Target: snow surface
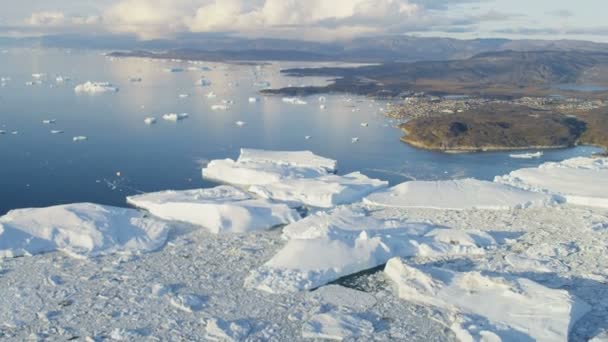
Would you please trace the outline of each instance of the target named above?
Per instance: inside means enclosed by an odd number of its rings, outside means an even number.
[[[118,88],[107,82],[93,82],[89,81],[82,84],[77,85],[73,90],[77,93],[81,93],[96,94],[103,93],[118,92]]]
[[[460,180],[434,181],[416,181],[406,182],[386,190],[374,193],[364,199],[365,203],[381,206],[405,208],[427,208],[457,210],[472,209],[505,210],[535,206],[543,206],[554,203],[556,199],[549,195],[531,192],[507,185],[472,179],[464,179]]]
[[[505,176],[499,176],[495,178],[496,182],[510,185],[533,191],[560,195],[570,204],[608,208],[608,158],[575,158],[560,162],[551,162],[543,164],[537,168],[528,168],[516,170]]]
[[[269,151],[242,149],[240,155],[236,161],[229,159],[211,161],[206,167],[202,169],[203,178],[230,184],[243,185],[261,185],[275,183],[285,179],[302,178],[313,178],[323,176],[336,169],[336,161],[318,156],[308,151]]]
[[[568,341],[569,330],[576,321],[589,311],[589,306],[564,290],[552,289],[525,278],[510,276],[491,276],[476,272],[457,272],[435,267],[412,267],[402,260],[395,258],[388,261],[384,272],[396,285],[399,297],[405,300],[446,309],[452,311],[456,316],[452,328],[461,341],[485,340],[490,338],[505,341]]]
[[[263,198],[286,202],[293,204],[310,206],[324,208],[330,208],[338,205],[351,203],[359,201],[365,196],[373,192],[388,186],[388,182],[370,178],[358,172],[354,172],[343,176],[333,175],[323,176],[311,179],[310,178],[288,179],[274,183],[263,185],[252,186],[248,190]]]
[[[135,210],[111,207],[88,203],[78,203],[51,207],[13,210],[0,218],[0,257],[12,257],[24,255],[31,255],[58,250],[75,257],[88,257],[114,253],[136,253],[156,250],[164,245],[169,231],[168,225],[164,222],[146,218],[139,212]]]
[[[253,199],[247,194],[240,190],[230,186],[220,186],[210,189],[199,189],[179,191],[164,191],[128,197],[127,202],[137,207],[147,210],[152,214],[163,219],[180,221],[203,227],[214,233],[241,233],[270,228],[280,225],[294,222],[300,219],[300,215],[285,204],[273,203],[265,200]]]
[[[426,224],[387,220],[380,220],[366,216],[363,212],[344,207],[340,207],[330,213],[321,212],[284,227],[283,237],[289,240],[286,245],[259,269],[252,271],[246,282],[246,286],[273,293],[283,293],[313,289],[344,276],[379,266],[391,258],[397,256],[411,257],[416,256],[435,257],[475,255],[483,255],[487,247],[495,245],[496,241],[488,234],[477,230],[458,231]]]
[[[306,338],[321,339],[338,340],[367,337],[370,338],[374,331],[373,323],[355,314],[336,312],[319,314],[314,316],[303,325],[302,330],[302,336]]]

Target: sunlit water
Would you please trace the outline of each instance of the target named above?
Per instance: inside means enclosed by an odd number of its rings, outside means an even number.
[[[275,87],[288,85],[323,84],[328,80],[313,78],[286,78],[279,73],[280,68],[310,65],[301,63],[273,63],[260,68],[250,65],[205,63],[212,71],[188,71],[173,73],[163,70],[170,67],[188,68],[191,64],[137,59],[110,60],[97,52],[74,52],[18,49],[0,53],[0,77],[10,77],[0,89],[0,129],[7,132],[0,136],[0,215],[10,209],[85,201],[124,206],[126,195],[157,190],[209,187],[214,184],[201,179],[201,166],[209,160],[219,158],[236,158],[241,147],[283,150],[308,150],[339,161],[339,173],[361,171],[370,176],[388,180],[393,184],[412,179],[437,179],[471,177],[489,179],[514,169],[596,152],[596,148],[582,147],[566,150],[546,151],[542,158],[531,160],[512,159],[505,153],[445,154],[416,149],[399,142],[401,132],[393,126],[398,123],[385,118],[379,110],[387,104],[366,99],[339,95],[327,96],[326,110],[319,109],[318,96],[307,98],[308,105],[283,104],[281,97],[261,97],[254,81],[268,81]],[[76,94],[73,87],[88,80],[110,82],[121,89],[118,93],[94,95]],[[190,117],[180,122],[168,122],[161,119],[162,113],[189,113]],[[229,111],[213,111],[209,108],[225,99],[235,101]],[[46,80],[42,85],[27,86],[34,73],[47,73]],[[213,83],[208,88],[196,84],[202,75]],[[159,120],[155,125],[144,125],[144,117],[153,116]],[[71,82],[56,84],[56,76],[70,76]],[[81,135],[89,137],[87,141],[73,142],[72,137]],[[260,96],[262,101],[252,104],[247,101],[250,96]],[[213,100],[205,97],[211,90],[218,95]],[[130,82],[128,77],[142,77],[142,82]],[[45,119],[57,119],[55,124],[42,124]],[[64,134],[51,134],[50,130],[63,130]],[[178,94],[191,94],[189,98],[179,98]],[[246,125],[239,127],[235,121],[244,121]],[[352,137],[359,137],[359,142],[352,144]],[[365,121],[369,127],[360,126]]]

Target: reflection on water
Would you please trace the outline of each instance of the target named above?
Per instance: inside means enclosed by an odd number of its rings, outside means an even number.
[[[137,59],[111,60],[93,52],[66,52],[54,50],[11,50],[0,56],[0,77],[10,78],[0,90],[0,129],[8,133],[0,136],[0,213],[15,208],[83,201],[125,206],[125,196],[140,192],[213,186],[200,178],[200,166],[214,158],[236,158],[240,147],[294,150],[306,149],[338,160],[340,173],[359,170],[371,176],[389,180],[393,184],[412,179],[443,179],[453,177],[471,177],[489,179],[517,168],[536,165],[545,161],[590,154],[598,150],[589,147],[546,152],[542,158],[533,160],[513,160],[505,153],[464,154],[450,155],[415,149],[399,142],[401,132],[393,126],[397,123],[383,117],[380,111],[385,103],[339,95],[327,96],[326,110],[320,109],[317,97],[306,98],[308,105],[285,104],[279,97],[261,97],[256,82],[267,81],[274,87],[325,84],[328,80],[321,78],[289,78],[279,74],[282,68],[310,66],[306,63],[274,63],[261,66],[205,63],[197,71],[187,70],[191,64]],[[74,85],[88,81],[108,81],[121,89],[118,93],[91,96],[74,94]],[[190,113],[189,118],[176,122],[163,121],[160,116],[169,113]],[[235,101],[227,111],[213,111],[209,108],[223,100]],[[34,73],[46,73],[43,85],[27,86]],[[151,116],[159,119],[155,125],[145,125],[144,119]],[[70,83],[55,83],[56,76],[70,77]],[[210,81],[212,86],[195,85],[202,77]],[[74,143],[72,136],[87,136],[89,140]],[[166,72],[164,68],[182,67],[185,72]],[[260,96],[260,103],[248,103],[251,96]],[[205,96],[212,91],[217,94],[216,99]],[[48,119],[56,119],[55,124],[43,124]],[[51,134],[50,130],[62,130],[63,134]],[[141,82],[131,82],[128,78],[141,78]],[[352,143],[352,137],[358,137],[360,142]],[[245,122],[244,126],[236,125],[237,120]],[[181,99],[178,94],[191,94]],[[368,127],[361,127],[362,122],[369,123]]]

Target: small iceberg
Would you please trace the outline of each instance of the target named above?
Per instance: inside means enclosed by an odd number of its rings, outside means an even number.
[[[56,123],[56,119],[46,119],[41,121],[43,122],[41,123],[46,124],[54,124]]]
[[[214,111],[225,111],[231,108],[229,106],[225,104],[215,104],[217,105],[212,105],[211,108]]]
[[[235,123],[236,125],[241,127],[246,125],[246,122],[242,121],[236,121]]]
[[[218,97],[217,96],[214,92],[210,92],[205,96],[210,99]]]
[[[354,137],[351,139],[351,143],[355,143],[359,142],[360,138],[359,140],[359,137]]]
[[[216,234],[223,233],[242,233],[272,228],[279,225],[291,223],[300,219],[299,214],[286,205],[258,199],[254,199],[248,194],[232,186],[219,186],[214,188],[177,191],[165,191],[128,197],[127,202],[136,207],[144,209],[156,216],[164,219],[184,222],[203,227]]]
[[[72,138],[74,142],[79,142],[88,140],[89,139],[85,136],[76,136]]]
[[[162,116],[163,119],[167,121],[175,121],[173,122],[179,121],[185,119],[189,117],[189,114],[187,113],[178,113],[180,114],[174,113],[167,113]]]
[[[147,125],[151,125],[156,123],[157,121],[158,120],[154,117],[147,117],[144,119],[144,123]]]
[[[513,154],[509,154],[510,158],[521,159],[534,159],[539,158],[543,156],[543,152],[541,151],[539,151],[535,153],[529,153]]]
[[[283,97],[282,100],[285,103],[293,104],[298,105],[306,105],[307,103],[307,102],[299,98],[295,97]]]
[[[190,94],[179,94],[178,97],[183,99],[185,98],[189,98],[190,96]]]
[[[148,218],[137,210],[112,207],[88,203],[77,203],[41,208],[12,210],[0,218],[0,258],[23,256],[55,251],[60,251],[77,258],[84,258],[117,253],[125,253],[129,254],[154,251],[162,247],[166,241],[170,227],[164,222]]]
[[[94,94],[105,93],[118,92],[118,88],[107,82],[92,82],[88,81],[88,82],[76,86],[73,90],[77,93],[83,93]]]
[[[51,130],[50,133],[53,134],[61,134],[65,132],[62,130]]]
[[[250,102],[248,103],[255,103],[259,102],[259,98],[255,97],[249,97],[248,101]]]

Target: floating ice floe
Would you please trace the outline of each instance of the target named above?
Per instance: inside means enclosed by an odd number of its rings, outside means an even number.
[[[336,161],[316,155],[309,151],[271,151],[247,149],[241,149],[240,156],[236,161],[229,159],[211,161],[202,171],[203,178],[231,184],[244,185],[257,185],[275,183],[281,180],[293,178],[312,178],[326,175],[336,171]]]
[[[251,103],[255,103],[259,102],[259,98],[255,97],[249,97],[248,102]]]
[[[70,77],[64,76],[57,76],[55,79],[56,83],[63,83],[68,82],[72,79]]]
[[[167,224],[157,220],[146,218],[137,210],[112,207],[88,203],[73,204],[39,208],[13,210],[0,218],[0,257],[12,257],[26,255],[31,255],[58,250],[79,258],[118,253],[134,253],[154,251],[162,247],[167,239],[169,228]]]
[[[246,125],[246,122],[242,121],[236,121],[235,123],[236,125],[241,127]]]
[[[73,137],[73,139],[74,142],[79,142],[83,141],[88,140],[88,137],[84,136],[77,136]]]
[[[148,125],[151,125],[156,123],[157,121],[158,120],[154,117],[147,117],[144,119],[144,123]]]
[[[136,207],[144,209],[156,216],[164,219],[184,222],[203,227],[214,233],[240,233],[271,228],[279,225],[291,223],[300,219],[299,214],[284,204],[273,203],[265,200],[254,199],[246,193],[236,188],[229,186],[219,186],[214,188],[177,191],[165,191],[128,197],[127,202]]]
[[[406,264],[403,260],[396,258],[388,261],[384,272],[395,284],[400,298],[419,304],[434,306],[447,311],[454,317],[450,327],[461,341],[568,341],[569,328],[589,310],[589,306],[565,290],[548,288],[528,279],[514,276],[491,276],[476,272],[458,272],[432,267],[413,267]]]
[[[211,109],[215,111],[225,111],[229,109],[231,107],[225,104],[216,104],[211,106]]]
[[[52,124],[56,123],[56,120],[54,119],[46,119],[41,121],[43,122],[41,123],[46,124]]]
[[[51,130],[50,133],[53,134],[61,134],[65,132],[62,130]]]
[[[385,190],[370,195],[364,199],[364,203],[380,206],[404,208],[424,208],[446,210],[461,210],[474,209],[497,210],[506,210],[524,208],[532,206],[544,206],[556,203],[556,199],[554,196],[532,192],[507,185],[472,179],[463,179],[461,180],[431,181],[414,181],[406,182]]]
[[[359,137],[354,137],[351,139],[351,143],[355,143],[359,142],[360,138],[359,140]]]
[[[304,205],[323,208],[330,208],[337,205],[353,203],[361,200],[364,196],[388,186],[388,182],[370,178],[358,172],[354,172],[343,176],[330,175],[313,178],[285,179],[278,182],[264,185],[256,185],[249,188],[250,191],[263,198],[271,199],[277,201],[287,202],[293,205]]]
[[[307,102],[299,98],[295,97],[283,97],[282,100],[285,103],[293,104],[298,105],[306,105],[307,103]]]
[[[179,121],[185,119],[189,117],[189,114],[187,113],[178,113],[180,114],[174,113],[167,113],[162,116],[163,119],[167,121]]]
[[[88,82],[78,85],[73,89],[77,93],[83,93],[96,94],[103,93],[118,92],[118,88],[107,82],[92,82],[88,81]]]
[[[354,339],[362,339],[364,338],[371,339],[375,330],[372,322],[355,313],[343,312],[336,311],[326,313],[316,314],[303,324],[302,329],[302,337],[313,339],[336,340],[340,341],[345,339],[349,340]]]
[[[190,96],[190,94],[179,94],[178,97],[183,99],[184,98],[189,98]]]
[[[206,96],[206,97],[212,99],[210,98],[215,98],[218,96],[213,92],[209,92]]]
[[[556,163],[554,162],[545,163],[536,168],[527,168],[516,170],[505,176],[497,176],[494,181],[528,190],[558,195],[564,198],[570,204],[587,206],[608,208],[608,158],[575,158]]]
[[[252,329],[250,323],[245,320],[227,321],[220,318],[212,318],[207,321],[205,331],[205,341],[231,342],[244,341],[250,333]]]
[[[519,159],[534,159],[539,158],[543,156],[543,152],[541,151],[533,153],[531,153],[509,154],[510,158]]]
[[[341,207],[329,213],[317,213],[283,228],[283,237],[290,241],[261,267],[251,272],[245,282],[245,286],[272,293],[286,293],[313,289],[342,277],[382,265],[391,258],[396,256],[407,257],[418,256],[432,258],[454,256],[483,255],[488,247],[497,245],[495,239],[487,233],[474,230],[458,230],[438,227],[426,224],[379,220],[346,207]]]

